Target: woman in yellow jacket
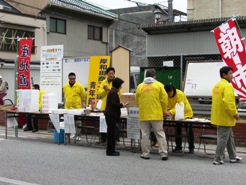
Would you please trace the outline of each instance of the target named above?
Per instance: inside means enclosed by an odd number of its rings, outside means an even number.
[[[215,157],[213,163],[215,165],[219,165],[224,163],[223,160],[225,149],[227,146],[227,151],[229,155],[230,161],[232,163],[238,162],[242,160],[242,158],[237,156],[235,144],[233,131],[231,127],[235,126],[236,122],[239,118],[238,112],[236,106],[234,90],[230,83],[233,77],[232,68],[228,66],[220,68],[220,74],[221,80],[214,87],[212,91],[212,98],[211,119],[211,123],[217,126],[217,145]]]
[[[180,103],[183,102],[184,104],[184,117],[185,119],[194,117],[193,116],[193,112],[190,104],[186,96],[182,91],[177,89],[172,85],[165,85],[165,87],[164,87],[168,95],[168,105],[169,111],[165,113],[165,116],[174,116],[176,111],[175,107],[176,103]],[[181,151],[182,149],[182,136],[181,138],[182,132],[182,127],[181,125],[177,125],[176,130],[177,137],[175,138],[176,146],[173,152]],[[189,153],[194,153],[194,135],[192,126],[188,126],[190,127],[186,127],[185,126],[188,137],[189,147]]]

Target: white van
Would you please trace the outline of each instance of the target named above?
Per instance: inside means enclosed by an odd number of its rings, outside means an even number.
[[[139,83],[140,71],[140,67],[136,66],[131,66],[130,69],[130,92],[136,93],[135,92],[137,87]]]

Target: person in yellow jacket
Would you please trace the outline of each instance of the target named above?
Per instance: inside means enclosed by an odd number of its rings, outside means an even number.
[[[167,111],[167,107],[168,99],[167,94],[164,89],[164,85],[156,80],[156,75],[154,69],[149,69],[146,73],[146,77],[142,83],[138,85],[135,96],[136,102],[139,107],[139,117],[140,125],[142,136],[141,145],[142,153],[140,157],[144,159],[150,159],[149,138],[150,132],[152,127],[155,134],[157,138],[159,145],[159,152],[162,160],[167,160],[168,158],[167,143],[165,135],[163,128],[163,114]]]
[[[32,117],[31,116],[30,114],[27,119],[27,124],[25,128],[24,127],[24,131],[28,131],[32,130],[32,132],[37,132],[38,130],[38,118],[36,116]],[[32,88],[34,90],[39,90],[39,111],[41,111],[42,107],[42,98],[44,94],[47,94],[44,91],[40,90],[40,88],[38,84],[34,84]],[[33,125],[32,122],[32,118],[33,120]]]
[[[83,102],[85,99],[85,91],[84,87],[80,83],[76,82],[76,74],[72,72],[68,74],[69,82],[64,85],[63,90],[65,101],[65,109],[79,109],[83,108]]]
[[[182,91],[177,89],[172,85],[165,85],[165,91],[167,92],[168,96],[168,107],[169,109],[166,113],[165,111],[165,116],[174,116],[176,111],[175,109],[176,105],[176,103],[180,103],[183,102],[184,106],[184,117],[185,119],[194,117],[193,116],[193,112],[190,104],[186,96]],[[182,132],[182,125],[177,125],[176,129],[176,133],[177,137],[175,138],[176,146],[173,152],[177,152],[182,150],[182,136],[181,138]],[[194,152],[194,135],[192,126],[186,126],[185,129],[186,129],[189,145],[189,153],[193,154]]]
[[[233,76],[232,68],[228,66],[220,68],[220,74],[221,80],[213,88],[212,93],[212,97],[211,120],[211,124],[217,125],[217,144],[215,156],[213,163],[215,165],[219,165],[224,163],[223,160],[225,149],[226,148],[229,155],[230,161],[232,163],[238,162],[242,160],[242,158],[237,156],[232,127],[235,126],[236,122],[239,118],[238,112],[236,106],[236,102],[233,88],[230,83],[231,83]]]
[[[112,67],[108,67],[106,71],[107,78],[106,78],[102,81],[98,90],[98,95],[102,98],[102,102],[101,109],[103,112],[105,111],[107,99],[108,93],[112,88],[112,82],[115,78],[115,69]],[[105,133],[101,133],[101,140],[97,143],[106,143],[107,138],[107,134]],[[116,132],[116,138],[118,138],[118,132]],[[118,126],[120,125],[116,124],[117,127],[120,127]],[[119,130],[119,129],[120,128],[116,129]]]

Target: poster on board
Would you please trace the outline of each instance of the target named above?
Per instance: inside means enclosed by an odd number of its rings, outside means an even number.
[[[40,89],[47,93],[45,94],[52,93],[56,94],[57,98],[58,98],[58,102],[62,102],[62,67],[63,49],[63,45],[56,45],[52,46],[42,46],[41,49],[40,70]]]

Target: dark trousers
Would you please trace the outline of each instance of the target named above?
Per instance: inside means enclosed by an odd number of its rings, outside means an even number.
[[[27,118],[27,127],[31,129],[35,128],[38,129],[38,120],[37,116],[33,116],[33,117],[30,115],[28,115]],[[32,125],[32,121],[33,119],[33,123]]]
[[[107,149],[106,153],[109,154],[113,153],[114,151],[115,153],[115,146],[116,130],[116,122],[117,122],[114,116],[108,116],[106,115],[105,117],[107,125]]]
[[[188,125],[190,126],[186,125],[185,127],[187,135],[189,146],[189,150],[194,150],[194,134],[192,126]],[[176,138],[175,136],[176,148],[181,149],[182,149],[182,124],[177,124],[176,131],[176,136],[177,134]]]
[[[116,141],[119,141],[120,134],[121,124],[120,122],[116,122],[116,128],[115,126],[116,131],[115,135],[116,133],[115,139],[116,137]],[[107,133],[101,133],[101,140],[102,142],[106,142],[107,138]]]
[[[4,105],[4,100],[3,99],[6,95],[6,93],[1,93],[0,96],[0,105]]]

